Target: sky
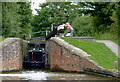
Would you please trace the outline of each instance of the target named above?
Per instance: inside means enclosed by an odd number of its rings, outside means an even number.
[[[38,13],[34,10],[36,9],[40,9],[39,4],[39,3],[43,3],[47,0],[30,0],[32,1],[31,8],[33,11],[32,13],[35,15]]]

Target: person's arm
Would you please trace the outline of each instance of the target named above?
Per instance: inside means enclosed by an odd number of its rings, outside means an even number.
[[[66,24],[63,25],[66,27],[68,27],[68,25]]]

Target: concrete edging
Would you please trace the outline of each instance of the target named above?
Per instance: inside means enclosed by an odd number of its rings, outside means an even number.
[[[116,73],[112,71],[110,71],[106,69],[101,70],[99,69],[86,68],[83,68],[83,70],[87,73],[94,73],[104,75],[112,76],[113,77],[120,78],[120,73]]]
[[[5,40],[0,42],[0,47],[1,45],[0,49],[6,46],[11,43],[16,41],[17,40],[22,40],[19,38],[9,38],[5,39]],[[1,44],[6,44],[4,45]],[[9,43],[8,41],[9,39]]]

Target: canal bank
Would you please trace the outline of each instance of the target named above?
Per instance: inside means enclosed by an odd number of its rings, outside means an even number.
[[[116,77],[119,78],[120,78],[119,72],[114,72],[114,70],[112,70],[106,69],[100,66],[94,61],[87,57],[91,55],[86,53],[88,52],[83,51],[83,50],[72,45],[71,45],[58,37],[52,37],[48,42],[47,40],[46,47],[46,65],[48,65],[49,66],[50,64],[50,69],[53,71],[59,71],[74,72],[84,72],[88,73],[91,72],[91,73],[103,75]]]
[[[45,54],[46,60],[46,67],[50,67],[49,69],[52,71],[60,71],[59,73],[63,71],[66,72],[70,72],[72,75],[72,72],[76,72],[81,73],[81,72],[90,73],[90,72],[94,74],[100,74],[104,76],[105,75],[107,76],[111,74],[112,73],[113,75],[110,76],[117,77],[118,77],[118,75],[119,74],[115,74],[112,72],[110,73],[103,70],[101,72],[101,68],[103,68],[99,66],[93,61],[86,57],[90,55],[88,54],[82,50],[79,49],[69,44],[64,42],[64,41],[57,37],[54,37],[47,41],[46,46],[46,56]],[[12,39],[7,39],[3,42],[1,52],[2,50],[1,58],[2,62],[1,69],[2,71],[0,72],[11,71],[24,70],[22,69],[23,59],[24,57],[27,52],[27,42],[20,39],[10,38]],[[117,76],[113,76],[116,75],[117,75]],[[4,66],[4,70],[3,68]]]

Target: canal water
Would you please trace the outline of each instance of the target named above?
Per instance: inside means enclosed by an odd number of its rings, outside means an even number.
[[[0,74],[0,80],[116,80],[116,79],[112,77],[108,77],[95,75],[90,74],[78,73],[72,73],[58,72],[51,72],[47,70],[25,70],[23,71],[11,73],[8,73]]]

